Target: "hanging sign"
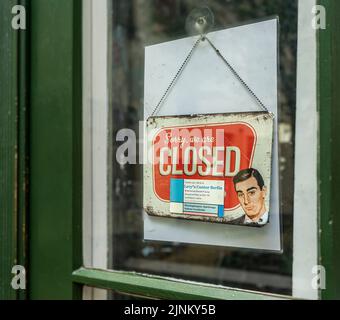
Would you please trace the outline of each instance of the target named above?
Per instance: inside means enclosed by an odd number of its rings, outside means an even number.
[[[269,212],[273,127],[273,115],[268,112],[252,112],[250,113],[213,114],[182,116],[170,116],[150,117],[147,121],[146,129],[148,162],[144,167],[144,209],[150,215],[154,216],[253,226],[263,226],[269,222]]]

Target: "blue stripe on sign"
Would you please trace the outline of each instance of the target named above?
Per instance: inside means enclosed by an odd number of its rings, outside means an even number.
[[[171,178],[170,183],[170,201],[172,202],[183,203],[184,199],[184,179],[175,179]]]
[[[219,205],[218,208],[218,216],[219,218],[223,218],[224,216],[224,205]]]

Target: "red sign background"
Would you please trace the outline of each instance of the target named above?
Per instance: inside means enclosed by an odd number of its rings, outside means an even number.
[[[241,122],[233,123],[196,126],[172,127],[161,129],[154,137],[152,142],[153,148],[153,188],[156,195],[162,201],[169,202],[170,190],[170,178],[183,179],[225,180],[225,188],[226,194],[224,204],[225,210],[232,210],[239,206],[237,195],[234,189],[233,181],[233,177],[225,176],[224,171],[225,165],[221,165],[217,166],[217,172],[221,174],[223,171],[223,176],[202,176],[197,172],[193,175],[177,174],[161,175],[159,159],[161,149],[166,147],[172,150],[179,150],[177,160],[176,170],[183,170],[183,152],[188,146],[193,147],[198,150],[201,146],[206,146],[210,148],[219,147],[237,147],[240,151],[240,170],[246,169],[251,167],[257,139],[255,130],[249,124]],[[232,171],[235,167],[235,154],[231,151],[230,164]],[[165,157],[168,164],[173,166],[172,157],[167,154]],[[225,153],[217,153],[219,161],[225,161]],[[199,161],[200,168],[207,170],[205,163]],[[205,156],[211,164],[213,161],[213,156]],[[190,161],[188,168],[192,170],[192,164]]]

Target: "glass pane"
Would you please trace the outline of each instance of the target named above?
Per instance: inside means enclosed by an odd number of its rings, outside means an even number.
[[[253,290],[292,295],[293,207],[294,185],[294,139],[296,91],[297,37],[298,1],[265,0],[195,1],[186,0],[168,1],[151,1],[147,0],[135,1],[109,1],[109,91],[110,96],[109,107],[110,120],[108,193],[109,197],[108,220],[110,237],[108,246],[109,254],[108,267],[112,269],[134,271]],[[116,140],[116,134],[121,129],[128,128],[133,130],[139,139],[139,121],[143,121],[144,59],[144,47],[150,45],[186,37],[185,27],[187,15],[199,4],[207,4],[215,16],[215,29],[220,30],[236,24],[243,24],[255,19],[263,19],[276,14],[280,20],[280,73],[279,90],[280,102],[279,107],[281,208],[283,227],[283,253],[268,253],[251,250],[177,243],[168,243],[143,240],[143,170],[142,165],[135,164],[120,165],[116,160],[116,151],[123,143]]]
[[[84,48],[83,52],[84,84],[83,96],[84,106],[84,164],[84,264],[88,267],[133,271],[235,287],[273,293],[292,294],[296,297],[318,299],[318,292],[312,285],[317,256],[317,93],[316,29],[311,28],[313,0],[284,2],[280,1],[169,1],[99,1],[85,0],[84,5]],[[142,142],[141,133],[143,129],[139,122],[144,118],[144,90],[148,83],[144,83],[144,48],[160,44],[189,36],[185,30],[186,20],[192,9],[199,4],[207,4],[215,15],[215,30],[233,31],[230,26],[239,25],[243,26],[255,21],[273,21],[273,14],[280,19],[279,82],[279,113],[278,117],[279,159],[274,165],[279,165],[279,183],[282,224],[282,252],[276,253],[265,251],[234,248],[230,246],[210,246],[199,244],[188,244],[183,241],[167,242],[143,240],[143,212],[143,165],[130,164],[122,165],[116,158],[118,149],[127,141],[137,139],[136,158],[138,163]],[[243,67],[250,67],[248,60],[243,58]],[[229,41],[230,48],[235,50],[234,41]],[[173,225],[180,226],[178,219]],[[211,224],[207,226],[215,228],[216,224]],[[156,86],[157,95],[161,94]],[[269,51],[265,45],[263,51]],[[208,98],[213,96],[208,91]]]

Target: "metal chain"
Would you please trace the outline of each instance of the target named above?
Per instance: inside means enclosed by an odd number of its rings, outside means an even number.
[[[227,60],[221,53],[207,37],[205,35],[205,38],[211,46],[214,49],[216,53],[223,61],[234,75],[241,83],[246,89],[250,94],[263,109],[264,110],[269,113],[269,111],[267,107],[264,104],[257,96],[253,91],[241,77],[237,72],[230,64]]]
[[[158,110],[168,94],[183,71],[185,67],[189,61],[192,56],[194,51],[197,47],[200,42],[203,38],[203,36],[200,36],[193,46],[186,58],[179,69],[171,82],[167,88],[165,92],[156,106],[151,114],[153,117]]]
[[[233,74],[241,83],[245,88],[261,107],[264,110],[269,113],[269,110],[253,91],[230,64],[227,60],[221,53],[214,45],[205,35],[201,35],[199,39],[195,43],[184,61],[171,82],[167,88],[165,92],[156,106],[150,116],[154,116],[156,112],[158,112],[161,105],[175,84],[179,77],[182,73],[185,67],[188,63],[198,45],[202,41],[207,40],[210,45],[227,66]]]

